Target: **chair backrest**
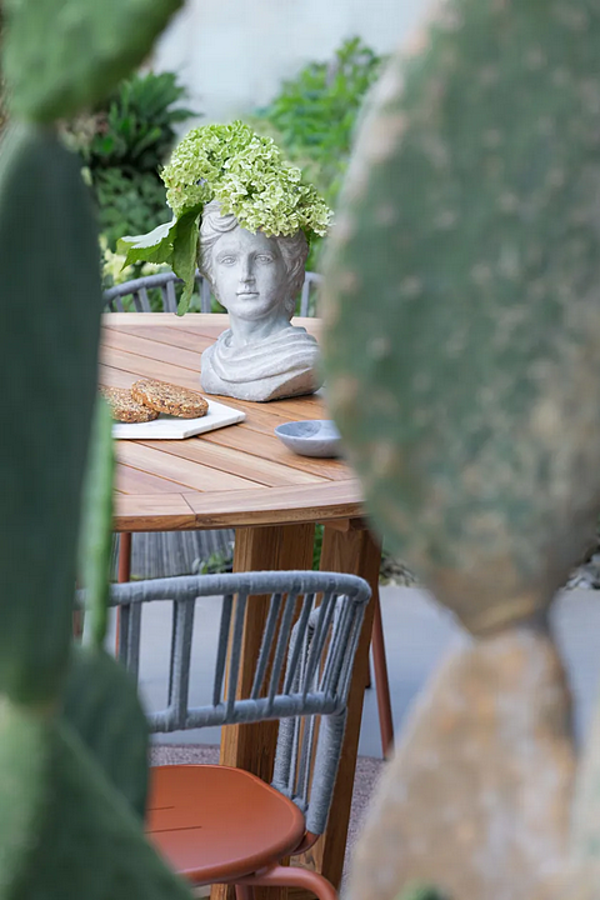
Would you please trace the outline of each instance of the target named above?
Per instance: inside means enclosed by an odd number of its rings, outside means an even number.
[[[177,301],[175,285],[184,283],[172,271],[168,271],[124,282],[113,287],[104,292],[104,299],[110,311],[115,312],[124,312],[123,299],[131,296],[136,312],[152,312],[148,290],[160,289],[162,300],[162,307],[164,312],[177,312]],[[201,313],[211,313],[211,290],[208,282],[201,273],[197,270],[195,275],[200,299]]]
[[[316,301],[312,302],[312,294],[323,281],[323,276],[314,272],[306,272],[301,294],[299,315],[304,317],[316,314]]]
[[[308,831],[319,835],[325,828],[342,745],[351,672],[366,604],[370,596],[369,584],[355,576],[332,573],[300,571],[189,576],[119,584],[111,587],[111,604],[120,608],[119,659],[138,677],[142,605],[149,602],[168,601],[173,603],[173,628],[171,644],[170,679],[167,709],[148,715],[152,731],[163,732],[217,725],[248,723],[281,718],[276,757],[273,786],[295,801],[305,814]],[[188,701],[195,601],[199,597],[222,597],[220,628],[212,689],[212,703],[199,707],[190,707]],[[253,666],[252,686],[240,696],[240,672],[244,624],[259,596],[271,595],[262,633],[261,649]],[[318,726],[313,716],[321,716]]]
[[[183,283],[173,272],[165,272],[124,282],[105,291],[104,298],[109,310],[113,312],[124,312],[123,299],[131,296],[136,312],[152,312],[148,291],[159,288],[161,292],[163,312],[176,312],[178,304],[174,285]],[[310,316],[316,307],[312,297],[313,292],[322,281],[322,276],[312,272],[306,272],[300,300],[299,316]],[[211,289],[208,280],[197,270],[196,277],[200,299],[200,312],[211,313]]]

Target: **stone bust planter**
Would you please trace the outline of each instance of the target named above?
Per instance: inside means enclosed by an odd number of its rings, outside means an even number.
[[[316,340],[301,327],[293,326],[290,321],[294,311],[295,298],[303,283],[308,242],[302,230],[291,236],[267,236],[261,231],[253,233],[240,226],[234,214],[222,215],[218,201],[212,201],[204,208],[200,233],[200,268],[211,284],[215,295],[228,312],[230,326],[202,356],[201,371],[201,386],[208,394],[220,394],[244,400],[262,401],[313,393],[321,384],[317,369],[319,351]]]
[[[211,125],[192,130],[182,139],[161,175],[167,189],[167,201],[174,218],[148,234],[120,239],[118,249],[125,254],[125,265],[140,262],[167,263],[185,283],[177,314],[185,314],[193,292],[197,265],[211,283],[214,293],[229,313],[229,329],[202,355],[201,384],[205,392],[246,400],[265,401],[312,393],[320,386],[317,341],[302,328],[291,325],[295,299],[302,285],[310,237],[326,235],[332,213],[313,185],[303,182],[300,170],[288,164],[272,139],[258,135],[238,120],[228,125]]]

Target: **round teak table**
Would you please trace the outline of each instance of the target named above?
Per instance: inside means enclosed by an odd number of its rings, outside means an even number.
[[[377,587],[381,551],[364,524],[361,487],[346,464],[339,460],[309,458],[296,455],[282,445],[273,432],[276,425],[287,421],[328,417],[321,397],[316,395],[261,404],[223,398],[216,399],[246,412],[246,421],[185,440],[117,441],[116,509],[115,528],[125,536],[134,531],[235,528],[234,570],[311,569],[315,522],[324,524],[321,569],[358,574],[370,582],[373,592],[357,654],[349,704],[346,738],[327,832],[310,853],[308,864],[313,865],[335,884],[339,884],[343,864],[365,686],[368,680],[368,653],[373,622],[375,673],[384,748],[390,746],[393,735]],[[227,326],[226,315],[189,314],[181,318],[169,313],[108,313],[104,317],[99,380],[102,385],[128,387],[139,377],[151,377],[198,390],[201,354]],[[220,762],[246,769],[271,780],[277,722],[223,728]],[[245,637],[244,658],[251,660],[258,651],[257,636],[249,621]],[[314,319],[296,320],[318,338],[321,323]],[[257,616],[266,613],[257,606]]]

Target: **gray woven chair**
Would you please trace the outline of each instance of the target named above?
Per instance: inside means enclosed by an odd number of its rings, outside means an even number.
[[[234,531],[230,529],[221,530],[154,533],[135,533],[123,541],[116,536],[114,544],[113,576],[117,577],[120,546],[124,547],[120,580],[128,580],[131,575],[140,578],[167,577],[194,573],[206,565],[213,556],[226,567],[231,563],[233,555]],[[123,300],[130,298],[135,310],[139,312],[152,312],[152,307],[149,292],[159,293],[162,311],[175,312],[177,308],[176,286],[183,283],[173,272],[165,272],[125,282],[106,291],[104,297],[108,310],[121,313],[124,309]],[[322,279],[318,274],[307,271],[300,298],[300,315],[306,316],[315,310],[315,291]],[[197,270],[196,280],[200,311],[205,314],[212,312],[212,297],[209,282]]]
[[[131,298],[136,312],[153,312],[148,291],[160,290],[161,301],[161,310],[168,312],[177,312],[177,303],[176,286],[183,283],[173,272],[165,272],[128,281],[107,290],[103,295],[110,312],[124,312],[123,299]],[[301,292],[298,312],[299,316],[309,316],[315,312],[315,292],[322,280],[322,276],[312,272],[306,272],[303,287]],[[212,310],[212,297],[210,285],[201,273],[196,271],[196,281],[199,300],[200,312],[209,314]]]
[[[195,884],[235,883],[238,900],[251,898],[253,885],[293,886],[310,890],[322,900],[334,900],[338,894],[323,876],[303,868],[280,865],[282,858],[306,851],[325,830],[341,753],[352,667],[370,587],[356,576],[319,572],[268,572],[184,577],[114,585],[110,601],[120,609],[120,659],[137,678],[138,671],[142,609],[148,602],[171,601],[174,607],[168,707],[149,716],[151,729],[157,733],[208,726],[280,720],[273,780],[271,787],[243,770],[218,766],[165,766],[152,769],[147,829],[154,843],[175,869]],[[197,597],[223,597],[211,703],[191,709],[188,701],[195,601]],[[255,596],[271,595],[260,648],[247,694],[238,695],[245,617],[251,614]]]

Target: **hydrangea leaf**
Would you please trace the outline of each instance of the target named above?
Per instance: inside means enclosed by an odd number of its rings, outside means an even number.
[[[6,17],[3,53],[3,71],[10,86],[11,106],[21,116],[41,122],[72,116],[82,109],[92,106],[115,87],[121,79],[144,60],[154,40],[183,0],[44,0],[6,0],[3,10]]]
[[[184,281],[184,287],[177,311],[178,315],[183,315],[189,308],[195,282],[195,275],[197,263],[199,236],[199,222],[200,214],[199,210],[194,210],[181,217],[178,222],[173,245],[172,267],[174,271]]]
[[[170,222],[161,224],[147,234],[121,237],[117,243],[117,253],[125,256],[124,267],[139,262],[166,263],[171,264],[173,253],[173,245],[178,223],[177,219],[173,218]]]

